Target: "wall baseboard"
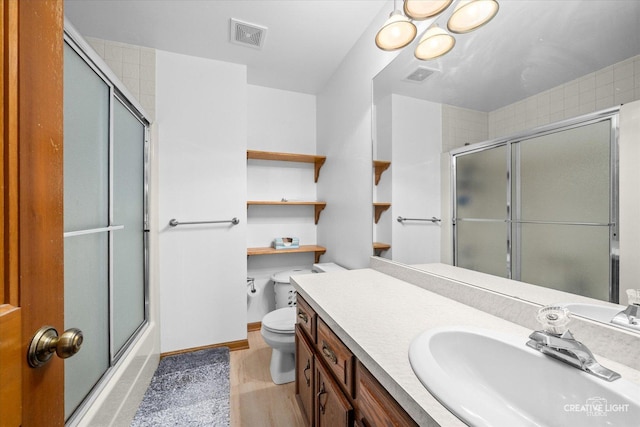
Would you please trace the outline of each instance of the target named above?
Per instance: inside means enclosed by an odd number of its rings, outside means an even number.
[[[250,332],[260,330],[262,325],[261,321],[257,322],[247,323],[247,331]]]
[[[203,346],[185,349],[169,352],[161,353],[160,356],[161,359],[165,357],[207,349],[223,347],[228,347],[230,351],[249,349],[248,339],[243,339],[245,340],[240,340]]]

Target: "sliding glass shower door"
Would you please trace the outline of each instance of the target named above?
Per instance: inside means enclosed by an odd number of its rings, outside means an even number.
[[[538,132],[534,134],[481,145],[453,153],[454,189],[454,263],[458,266],[607,301],[618,302],[617,265],[617,143],[616,139],[617,115],[608,113],[598,118]]]
[[[513,144],[514,173],[512,191],[516,202],[512,225],[517,244],[516,277],[525,282],[540,284],[557,289],[602,300],[609,300],[611,272],[610,251],[610,230],[614,222],[611,210],[611,131],[612,127],[610,119],[521,141]]]
[[[67,421],[99,387],[100,382],[114,366],[146,322],[147,316],[145,217],[145,158],[147,139],[147,123],[116,89],[113,84],[70,38],[65,37],[64,58],[64,233],[65,291],[65,329],[71,325],[84,331],[83,347],[76,357],[65,360],[65,416]]]

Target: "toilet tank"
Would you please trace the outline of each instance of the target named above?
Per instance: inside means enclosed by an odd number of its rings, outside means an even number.
[[[316,273],[322,273],[338,271],[346,271],[347,269],[337,264],[330,262],[326,263],[317,263],[313,264],[312,271]]]
[[[293,270],[288,270],[275,273],[271,276],[271,280],[274,282],[275,304],[276,309],[278,309],[297,305],[297,294],[294,287],[290,283],[290,275],[310,274],[314,271],[307,269],[295,269]]]

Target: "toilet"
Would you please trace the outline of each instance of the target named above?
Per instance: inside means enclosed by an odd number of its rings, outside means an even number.
[[[274,274],[271,278],[274,283],[276,306],[275,310],[265,315],[262,320],[261,333],[264,340],[273,349],[270,363],[270,371],[272,379],[275,384],[283,384],[295,381],[295,339],[296,307],[296,291],[290,283],[290,276],[295,275],[347,270],[335,263],[316,263],[311,270],[303,269],[282,271]]]

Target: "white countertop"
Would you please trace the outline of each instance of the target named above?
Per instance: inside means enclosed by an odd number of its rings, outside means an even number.
[[[362,269],[331,273],[292,276],[292,283],[299,293],[366,367],[415,420],[421,426],[439,425],[449,427],[465,425],[434,398],[415,376],[408,359],[408,350],[412,339],[427,329],[449,326],[470,326],[489,329],[522,337],[523,347],[532,331],[466,305],[452,300],[372,269]],[[605,366],[622,374],[623,378],[640,384],[640,373],[625,366],[596,355],[597,359]]]

